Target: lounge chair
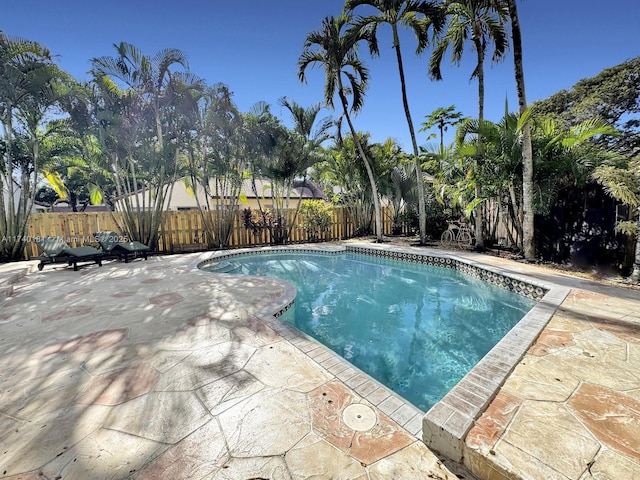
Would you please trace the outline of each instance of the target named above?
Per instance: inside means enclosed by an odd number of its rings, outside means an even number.
[[[135,241],[125,242],[121,241],[123,237],[112,231],[106,231],[94,233],[94,237],[101,247],[105,254],[112,257],[124,259],[126,264],[132,258],[142,257],[146,260],[148,255],[151,251],[150,247],[139,242]]]
[[[102,266],[103,253],[99,250],[89,246],[75,247],[71,247],[59,236],[50,236],[34,241],[44,255],[32,258],[41,261],[38,265],[38,270],[42,270],[45,264],[62,263],[68,263],[69,266],[73,265],[74,271],[78,271],[78,263],[96,263],[100,266]]]

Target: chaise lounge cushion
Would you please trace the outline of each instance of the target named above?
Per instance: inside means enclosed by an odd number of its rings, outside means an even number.
[[[38,265],[38,269],[42,270],[44,265],[52,263],[67,263],[74,266],[74,270],[78,270],[78,262],[96,262],[100,267],[103,255],[101,251],[89,246],[71,247],[59,236],[49,236],[35,241],[36,245],[45,254],[35,258],[41,261]]]
[[[142,256],[146,259],[148,254],[152,249],[148,246],[136,241],[131,241],[127,242],[121,241],[122,237],[113,231],[95,232],[94,236],[105,253],[111,255],[124,258],[127,263],[130,257]]]

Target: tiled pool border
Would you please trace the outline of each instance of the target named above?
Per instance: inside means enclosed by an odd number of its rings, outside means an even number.
[[[494,398],[499,389],[547,324],[556,310],[566,297],[571,289],[461,258],[456,255],[430,249],[374,244],[351,244],[343,246],[308,246],[265,247],[215,252],[196,264],[198,269],[212,263],[246,254],[267,254],[288,251],[333,254],[348,252],[366,254],[379,257],[456,269],[466,274],[536,300],[536,304],[451,391],[425,413],[311,337],[277,318],[294,305],[296,290],[290,283],[281,281],[285,290],[282,296],[260,310],[256,315],[283,337],[411,433],[422,439],[430,448],[461,464],[464,453],[464,440],[475,421]]]

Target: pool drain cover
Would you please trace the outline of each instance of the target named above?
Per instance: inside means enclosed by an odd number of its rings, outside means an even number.
[[[357,431],[366,431],[371,429],[377,423],[377,418],[373,409],[363,404],[351,404],[345,408],[342,414],[342,418],[346,425],[350,428]]]

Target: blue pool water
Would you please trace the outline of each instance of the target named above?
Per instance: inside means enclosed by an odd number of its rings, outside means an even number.
[[[422,265],[352,253],[332,255],[291,252],[240,256],[232,259],[237,273],[275,277],[291,281],[297,289],[293,315],[287,317],[298,328],[319,341],[421,409],[426,411],[437,402],[531,309],[535,301],[448,268]]]

